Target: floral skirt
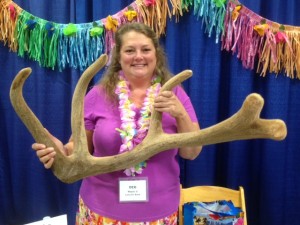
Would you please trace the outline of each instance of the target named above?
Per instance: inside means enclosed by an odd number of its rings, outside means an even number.
[[[177,216],[178,212],[175,212],[171,215],[167,217],[155,221],[147,222],[129,222],[121,221],[101,216],[101,215],[97,214],[91,210],[84,204],[83,200],[79,196],[79,208],[76,217],[76,225],[177,225]]]

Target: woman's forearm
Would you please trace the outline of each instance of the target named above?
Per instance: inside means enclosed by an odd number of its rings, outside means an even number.
[[[185,112],[184,114],[176,118],[177,126],[178,133],[192,132],[200,129],[200,127],[198,123],[193,123],[190,118],[188,114]],[[202,146],[195,146],[193,147],[181,147],[179,150],[179,154],[182,158],[187,159],[193,160],[194,159],[199,155],[202,149]]]

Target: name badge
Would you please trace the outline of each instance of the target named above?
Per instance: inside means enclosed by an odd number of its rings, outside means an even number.
[[[132,177],[128,178],[120,178],[119,181],[119,201],[124,203],[133,202],[147,202],[148,200],[148,179],[145,177]]]

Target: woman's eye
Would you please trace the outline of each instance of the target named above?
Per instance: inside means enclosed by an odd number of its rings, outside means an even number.
[[[129,49],[125,51],[125,52],[129,53],[134,51],[130,49]]]

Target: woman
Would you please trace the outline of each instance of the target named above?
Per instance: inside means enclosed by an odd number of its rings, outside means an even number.
[[[115,44],[112,54],[111,63],[99,84],[91,89],[86,96],[84,110],[86,132],[90,154],[100,157],[114,155],[133,149],[135,145],[139,144],[147,134],[149,124],[150,112],[152,108],[163,113],[162,120],[163,128],[166,133],[188,132],[200,130],[194,110],[189,98],[180,86],[175,87],[172,91],[165,91],[158,95],[159,89],[171,76],[167,68],[165,56],[155,32],[145,25],[140,23],[129,23],[120,27],[115,34]],[[201,151],[201,146],[198,147],[187,147],[179,149],[173,149],[157,154],[146,161],[125,170],[85,178],[82,182],[79,197],[79,209],[76,219],[76,224],[177,224],[177,211],[179,203],[180,193],[179,166],[176,158],[177,154],[186,159],[195,159]],[[50,168],[55,158],[54,148],[35,142],[32,147],[46,168]],[[57,145],[68,155],[72,154],[73,146],[72,139],[64,145],[54,137],[52,137]]]

